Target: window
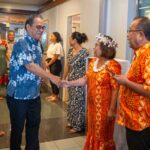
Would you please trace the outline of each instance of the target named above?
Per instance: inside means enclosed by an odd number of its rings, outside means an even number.
[[[138,0],[138,10],[139,16],[146,16],[150,18],[150,0]]]

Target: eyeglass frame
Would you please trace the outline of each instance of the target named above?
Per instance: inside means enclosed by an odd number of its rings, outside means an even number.
[[[42,30],[40,29],[45,30],[46,28],[46,26],[44,26],[36,25],[36,29],[38,30]]]
[[[129,29],[128,28],[127,33],[134,32],[139,32],[144,30],[138,29]]]

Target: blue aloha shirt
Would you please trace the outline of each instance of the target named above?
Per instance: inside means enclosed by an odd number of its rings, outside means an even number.
[[[26,69],[25,65],[32,63],[38,64],[38,65],[42,66],[42,51],[40,45],[40,43],[32,38],[32,37],[28,35],[23,39],[19,40],[18,42],[14,44],[14,46],[12,54],[10,61],[9,84],[8,82],[7,93],[9,96],[19,100],[28,100],[37,98],[40,94],[40,92],[41,78],[32,73]]]

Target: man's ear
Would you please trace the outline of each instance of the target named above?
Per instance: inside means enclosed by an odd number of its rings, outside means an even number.
[[[143,31],[139,31],[138,37],[140,41],[146,38],[144,32]]]
[[[31,27],[28,23],[26,26],[27,31],[30,30]]]
[[[142,31],[140,31],[140,36],[144,38],[146,38],[144,32]]]

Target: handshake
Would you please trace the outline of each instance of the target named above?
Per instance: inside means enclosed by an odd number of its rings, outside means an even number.
[[[72,81],[62,80],[61,79],[61,78],[57,76],[54,76],[52,80],[51,80],[55,85],[56,83],[57,87],[70,87],[72,85],[71,82]]]
[[[60,80],[59,84],[58,82],[58,87],[66,87],[66,88],[71,86],[71,82],[66,80]]]

